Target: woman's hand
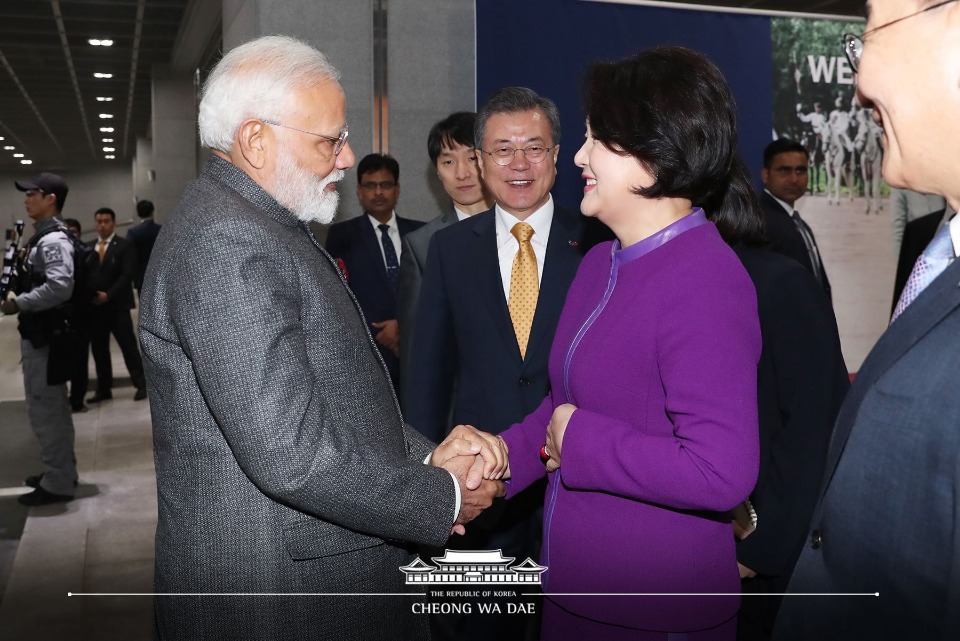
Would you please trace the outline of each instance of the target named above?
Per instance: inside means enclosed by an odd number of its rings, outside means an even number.
[[[440,466],[452,456],[461,455],[478,455],[482,461],[482,468],[477,466],[476,470],[482,470],[482,474],[471,473],[470,478],[472,483],[479,484],[480,477],[490,480],[507,480],[510,476],[507,444],[500,436],[487,433],[468,425],[457,425],[434,452],[431,461],[433,465]],[[471,445],[480,447],[474,450]]]
[[[573,413],[577,409],[574,405],[567,403],[559,406],[555,409],[547,428],[545,449],[550,458],[546,462],[546,471],[552,472],[559,468],[561,463],[562,444],[566,428]]]

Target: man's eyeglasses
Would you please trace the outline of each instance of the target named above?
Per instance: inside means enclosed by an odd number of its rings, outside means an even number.
[[[393,181],[371,182],[366,182],[360,183],[360,187],[365,191],[374,192],[378,189],[382,191],[387,191],[393,189],[397,186],[397,183]]]
[[[547,147],[540,145],[534,145],[524,148],[518,148],[503,146],[489,151],[480,149],[482,152],[491,156],[496,164],[502,166],[506,166],[512,163],[518,151],[525,157],[528,162],[536,164],[542,162],[550,151],[555,147]]]
[[[859,36],[849,33],[843,34],[842,39],[843,49],[854,72],[857,72],[862,54],[863,44],[867,37],[881,30],[908,19],[951,3],[956,0],[946,0],[932,5],[913,13],[894,20],[874,28],[866,32]]]
[[[315,136],[327,141],[334,145],[333,150],[334,156],[339,155],[343,148],[349,134],[347,125],[343,127],[338,136],[335,137],[308,131],[289,126],[267,119],[260,119],[265,123],[275,126],[300,132]]]

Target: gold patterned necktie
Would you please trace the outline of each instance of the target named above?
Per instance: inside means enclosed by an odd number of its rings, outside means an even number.
[[[534,229],[529,224],[523,222],[515,224],[511,231],[519,244],[519,249],[514,259],[511,276],[508,307],[520,351],[521,357],[525,358],[531,329],[539,295],[539,286],[537,260],[530,241],[534,233]]]
[[[102,263],[104,258],[106,245],[106,241],[101,239],[99,243],[98,251],[99,257],[100,262]]]

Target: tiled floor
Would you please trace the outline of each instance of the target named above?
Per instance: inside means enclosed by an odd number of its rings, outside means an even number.
[[[15,323],[7,319],[0,323],[0,529],[0,641],[41,641],[67,639],[71,641],[149,641],[151,633],[152,603],[150,596],[96,596],[90,593],[148,593],[152,591],[154,533],[157,508],[148,401],[133,402],[133,387],[115,387],[113,399],[74,417],[80,483],[76,500],[70,503],[27,509],[16,502],[16,496],[29,490],[21,486],[24,476],[40,471],[38,447],[27,423],[19,367],[19,344]],[[118,349],[114,346],[115,372],[126,373]],[[90,596],[67,596],[71,593],[82,593]]]

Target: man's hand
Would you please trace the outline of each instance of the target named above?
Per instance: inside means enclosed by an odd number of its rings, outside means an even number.
[[[457,425],[432,454],[431,465],[442,466],[444,462],[453,456],[476,455],[482,460],[482,464],[472,468],[468,481],[468,488],[475,489],[480,483],[481,479],[504,480],[510,477],[509,468],[508,447],[501,437],[484,432],[468,425]]]
[[[372,326],[380,330],[374,337],[377,343],[385,348],[390,350],[395,356],[399,357],[399,330],[398,321],[393,319],[372,323]]]
[[[19,309],[15,299],[4,300],[0,305],[0,312],[4,315],[10,315],[18,313]]]
[[[94,296],[92,301],[94,305],[101,305],[106,303],[109,298],[107,293],[102,291],[97,291]]]
[[[477,461],[481,461],[478,457],[460,456],[454,456],[446,460],[442,467],[453,474],[459,484],[461,493],[461,504],[456,521],[451,532],[463,535],[466,531],[465,525],[477,517],[481,512],[492,504],[494,498],[505,496],[505,487],[501,481],[487,480],[482,480],[477,488],[470,490],[467,484],[467,477]]]
[[[546,468],[547,472],[552,472],[559,468],[561,464],[561,458],[562,444],[566,429],[571,416],[577,408],[573,405],[568,403],[559,406],[555,409],[547,428],[546,441],[546,452],[551,456],[546,462]]]

